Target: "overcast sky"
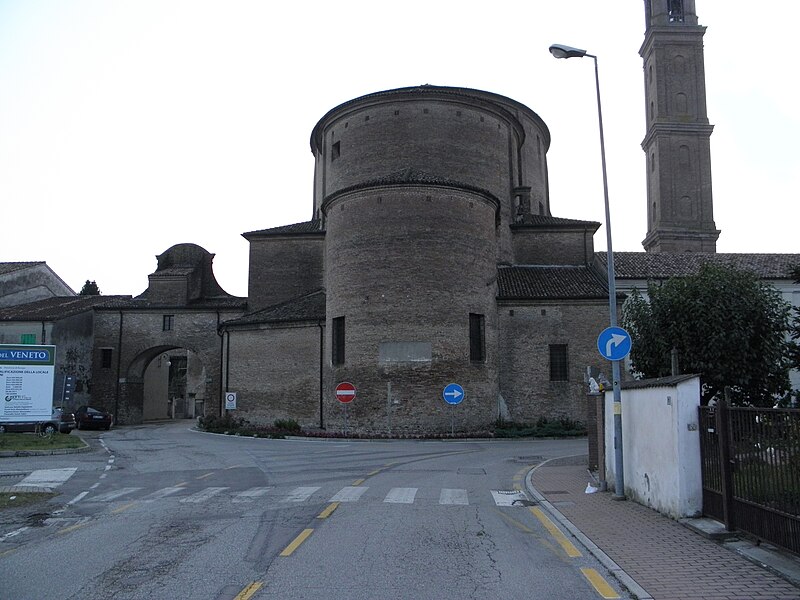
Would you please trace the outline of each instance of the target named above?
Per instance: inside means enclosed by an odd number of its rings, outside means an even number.
[[[236,295],[247,295],[248,245],[240,233],[311,219],[313,162],[308,140],[313,126],[330,109],[350,99],[380,90],[424,84],[478,88],[508,96],[533,108],[549,126],[553,140],[548,154],[552,215],[604,222],[593,70],[591,59],[554,60],[547,47],[556,42],[583,48],[599,57],[614,245],[615,250],[639,251],[646,232],[645,159],[640,144],[645,132],[642,65],[638,52],[644,33],[643,3],[588,0],[492,2],[415,0],[393,3],[351,1],[301,2],[170,0],[0,0],[0,219],[2,234],[0,261],[43,260],[77,292],[86,279],[95,280],[104,294],[138,294],[147,287],[147,276],[156,269],[155,256],[177,243],[195,242],[215,254],[215,274],[223,288]],[[791,0],[751,2],[696,0],[700,23],[706,26],[705,47],[709,121],[716,127],[711,138],[715,219],[721,252],[800,252],[797,230],[800,194],[800,113],[797,109],[798,72],[795,43],[800,4]],[[596,250],[605,250],[605,229],[595,237]]]

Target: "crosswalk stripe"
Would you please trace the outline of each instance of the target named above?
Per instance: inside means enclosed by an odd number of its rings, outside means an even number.
[[[90,502],[109,502],[121,497],[135,492],[141,489],[141,487],[130,487],[126,488],[123,488],[95,496],[89,499]]]
[[[362,495],[367,491],[368,487],[358,486],[346,486],[330,499],[329,502],[353,502],[359,500]]]
[[[386,503],[396,503],[413,504],[418,488],[392,488],[383,501]]]
[[[469,505],[467,491],[463,489],[442,489],[440,494],[439,505]]]
[[[528,500],[528,499],[524,492],[516,490],[508,491],[500,491],[492,490],[491,492],[497,506],[524,506],[523,501]]]
[[[15,485],[19,487],[46,487],[50,488],[60,486],[76,472],[77,468],[63,468],[59,469],[53,469],[35,470]]]
[[[214,496],[229,488],[227,487],[209,487],[190,496],[181,499],[180,502],[185,503],[199,503],[209,499]]]
[[[238,493],[233,497],[232,502],[236,503],[251,502],[256,498],[264,495],[274,487],[270,486],[268,487],[255,487]]]
[[[321,488],[319,487],[297,487],[282,501],[287,502],[302,502],[306,500],[318,490]]]
[[[163,488],[144,497],[144,501],[151,501],[163,498],[176,493],[185,489],[184,487],[177,486],[173,487],[169,487]]]

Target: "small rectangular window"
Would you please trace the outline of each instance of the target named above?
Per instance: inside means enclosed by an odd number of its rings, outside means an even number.
[[[37,340],[36,338],[36,334],[21,334],[20,343],[26,345],[35,345]]]
[[[552,344],[549,346],[550,358],[550,381],[568,381],[568,346],[565,344]]]
[[[332,365],[342,365],[345,361],[345,316],[337,317],[332,319]]]
[[[113,349],[107,348],[103,348],[101,351],[101,368],[111,368],[112,364]]]
[[[485,317],[481,314],[469,313],[469,331],[470,353],[470,360],[476,362],[484,362],[486,357],[485,346]]]
[[[332,144],[331,155],[331,159],[332,161],[338,159],[340,156],[340,141],[338,141]]]
[[[170,331],[173,329],[174,319],[174,315],[163,315],[163,319],[162,330],[165,331]]]

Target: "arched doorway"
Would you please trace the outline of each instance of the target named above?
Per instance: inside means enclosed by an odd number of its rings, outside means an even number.
[[[158,346],[141,353],[134,362],[142,369],[142,420],[189,419],[204,415],[206,406],[208,381],[207,370],[199,354],[187,348],[164,346]]]

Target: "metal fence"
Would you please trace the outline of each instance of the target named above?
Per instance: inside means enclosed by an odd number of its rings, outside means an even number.
[[[724,522],[728,530],[737,529],[800,554],[800,409],[730,408],[724,402],[715,407],[699,407],[704,514]]]

